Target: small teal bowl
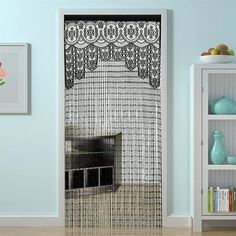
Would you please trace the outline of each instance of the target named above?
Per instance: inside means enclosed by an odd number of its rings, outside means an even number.
[[[228,156],[227,159],[228,164],[235,165],[236,165],[236,156]]]

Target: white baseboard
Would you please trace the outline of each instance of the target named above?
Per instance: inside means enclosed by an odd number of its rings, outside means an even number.
[[[181,215],[169,215],[168,217],[167,215],[166,221],[164,227],[192,227],[192,218],[191,216]]]
[[[236,220],[224,220],[220,219],[222,220],[204,220],[204,229],[215,227],[214,228],[220,227],[224,227],[235,228],[236,226]]]
[[[33,215],[26,215],[28,216],[22,215],[11,215],[7,216],[3,215],[0,215],[0,227],[62,227],[65,225],[64,224],[63,220],[59,217],[55,215],[47,215],[43,216]]]
[[[2,216],[0,214],[0,227],[63,227],[64,225],[64,221],[63,219],[59,217],[54,215],[50,216],[47,215],[43,216],[38,216],[33,215],[27,216],[22,215]],[[190,216],[178,215],[171,215],[167,216],[166,221],[164,227],[192,227],[192,219]]]

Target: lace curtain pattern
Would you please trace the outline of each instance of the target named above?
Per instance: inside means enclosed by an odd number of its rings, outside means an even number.
[[[65,49],[66,71],[66,89],[73,88],[75,79],[81,80],[85,77],[86,70],[92,71],[96,69],[98,65],[98,60],[105,61],[113,60],[116,61],[125,61],[125,67],[131,71],[137,68],[138,72],[138,76],[142,79],[148,79],[150,86],[155,89],[160,86],[160,22],[146,22],[142,21],[136,22],[116,22],[108,21],[110,22],[99,21],[95,22],[91,21],[87,22],[82,21],[74,22],[65,22]]]
[[[95,21],[65,20],[64,30],[65,38],[64,42],[65,58],[65,129],[66,141],[69,136],[74,140],[81,136],[90,138],[121,134],[121,139],[119,143],[121,158],[116,168],[118,187],[115,191],[106,192],[98,191],[91,194],[81,194],[81,189],[67,188],[65,192],[66,227],[74,228],[78,227],[87,229],[92,228],[157,228],[162,226],[162,148],[161,125],[161,88],[160,84],[161,54],[161,48],[160,21]],[[76,172],[81,171],[73,166],[73,151],[71,145],[66,145],[65,172]],[[74,182],[75,175],[69,175],[66,182]]]

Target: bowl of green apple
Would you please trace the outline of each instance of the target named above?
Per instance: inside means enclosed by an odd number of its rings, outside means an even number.
[[[203,63],[230,63],[234,61],[235,59],[235,54],[233,50],[229,48],[226,44],[220,44],[213,48],[209,48],[208,51],[202,52],[200,57],[200,61]]]

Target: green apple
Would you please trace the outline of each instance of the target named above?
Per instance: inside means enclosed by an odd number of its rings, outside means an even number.
[[[231,49],[229,49],[226,51],[228,55],[234,56],[235,54],[233,50]]]
[[[211,55],[211,51],[215,48],[209,48],[208,51],[209,55]]]
[[[219,50],[215,48],[211,50],[211,55],[218,55],[219,54]]]

